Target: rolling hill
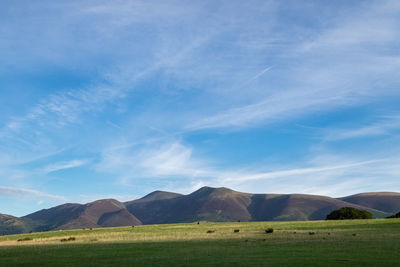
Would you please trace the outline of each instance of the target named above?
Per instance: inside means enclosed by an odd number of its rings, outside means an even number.
[[[124,204],[114,199],[106,199],[102,200],[98,200],[84,205],[78,204],[66,204],[55,207],[54,208],[46,209],[28,215],[22,218],[31,220],[37,222],[39,226],[33,229],[36,231],[43,231],[64,229],[91,228],[98,227],[121,226],[137,225],[142,224],[135,216],[127,211]]]
[[[28,232],[30,231],[30,227],[21,219],[16,217],[4,214],[0,214],[0,235],[11,234],[16,234],[21,233]]]
[[[193,193],[186,195],[162,191],[155,191],[139,199],[123,203],[113,199],[104,199],[85,204],[65,204],[36,212],[20,218],[7,215],[0,215],[0,233],[4,234],[21,233],[32,231],[40,231],[121,226],[148,224],[158,224],[203,221],[276,221],[323,220],[331,211],[344,207],[352,207],[370,211],[377,218],[383,218],[400,211],[400,193],[366,193],[340,198],[334,198],[323,196],[299,194],[254,194],[238,192],[227,188],[219,188],[203,187]]]
[[[210,221],[278,221],[301,220],[318,220],[325,219],[326,215],[336,209],[346,206],[354,207],[360,209],[365,209],[373,213],[375,217],[380,218],[388,216],[388,213],[368,207],[346,202],[342,200],[323,196],[292,194],[288,195],[270,194],[251,194],[238,192],[225,188],[218,188],[204,187],[188,195],[182,195],[167,199],[141,202],[130,202],[126,203],[127,209],[145,224],[188,222],[205,220]]]
[[[368,207],[386,212],[391,213],[395,213],[400,211],[400,193],[388,192],[379,192],[375,193],[363,193],[341,198],[341,200],[363,206]]]
[[[240,193],[226,188],[218,188],[204,187],[188,195],[182,195],[167,199],[142,202],[133,202],[127,203],[127,209],[134,214],[145,224],[181,222],[191,222],[200,220],[219,221],[234,221],[240,219],[250,221],[251,217],[246,208],[250,202],[250,198],[251,194]]]

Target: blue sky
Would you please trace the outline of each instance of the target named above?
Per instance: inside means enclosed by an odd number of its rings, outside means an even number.
[[[241,191],[257,193],[296,193],[321,194],[336,197],[371,191],[400,191],[400,30],[400,1],[151,1],[103,1],[99,0],[57,1],[4,0],[0,5],[0,212],[18,216],[66,202],[86,202],[102,198],[115,198],[122,201],[135,199],[155,190],[189,193],[205,185],[216,187],[224,186]]]

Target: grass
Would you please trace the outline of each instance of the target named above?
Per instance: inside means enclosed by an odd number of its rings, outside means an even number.
[[[277,266],[327,266],[395,266],[399,264],[400,254],[400,219],[378,220],[291,222],[202,223],[184,224],[153,225],[85,230],[61,231],[4,236],[0,236],[0,266],[111,266],[152,266],[156,265],[171,266],[197,266],[201,265],[230,266],[268,265]],[[274,228],[273,233],[265,234],[267,228]],[[60,242],[69,238],[69,242]],[[26,241],[17,242],[22,239]]]

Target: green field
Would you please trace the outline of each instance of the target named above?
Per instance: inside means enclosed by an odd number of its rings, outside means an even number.
[[[226,266],[269,266],[300,266],[400,266],[400,219],[382,219],[376,220],[290,222],[264,222],[210,223],[206,222],[186,224],[152,225],[130,227],[108,228],[50,232],[4,236],[0,236],[0,266],[22,266],[108,266],[192,266],[203,265]],[[268,228],[273,228],[274,232],[268,234],[264,231]],[[75,240],[61,241],[70,238]],[[235,228],[240,231],[235,233]]]

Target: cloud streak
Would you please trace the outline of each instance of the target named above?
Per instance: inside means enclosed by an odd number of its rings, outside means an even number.
[[[15,198],[28,198],[39,197],[43,197],[59,201],[65,201],[68,200],[64,197],[56,195],[49,194],[35,190],[29,189],[12,187],[4,186],[0,186],[0,196],[3,196]]]
[[[232,187],[238,190],[255,190],[248,187],[250,185],[259,184],[260,188],[264,185],[273,188],[279,192],[286,192],[311,193],[310,188],[320,188],[315,192],[323,192],[329,195],[345,193],[358,193],[357,188],[365,187],[365,180],[377,184],[376,177],[395,177],[400,170],[390,166],[398,159],[394,158],[368,159],[364,160],[352,159],[346,156],[328,157],[315,156],[311,161],[292,164],[299,166],[309,165],[310,167],[297,168],[288,166],[270,167],[271,171],[265,171],[266,167],[218,168],[213,163],[198,157],[193,149],[178,142],[173,142],[168,144],[155,144],[151,147],[147,146],[137,150],[114,151],[110,154],[105,154],[103,159],[98,165],[101,170],[120,175],[123,182],[128,185],[134,183],[138,179],[165,181],[166,186],[169,191],[177,186],[186,193],[203,185]],[[352,181],[354,189],[338,190]],[[330,191],[322,184],[329,184]],[[296,183],[301,178],[302,184]],[[280,169],[275,171],[272,169]],[[171,182],[172,177],[174,182]]]
[[[250,83],[255,80],[262,76],[263,75],[267,72],[273,68],[271,67],[267,67],[264,69],[246,82],[247,83],[245,84]]]
[[[287,92],[275,94],[260,102],[235,108],[229,110],[213,116],[199,120],[186,126],[186,130],[196,130],[216,128],[239,127],[251,127],[263,123],[280,121],[307,113],[312,110],[329,109],[333,105],[345,102],[346,100],[343,96],[331,95],[324,95],[320,96],[316,95],[314,91],[308,91],[298,92],[302,90],[292,90]]]
[[[260,92],[265,92],[250,100],[250,104],[239,104],[234,107],[222,108],[212,114],[198,117],[186,125],[186,130],[209,130],[221,128],[228,129],[244,129],[306,116],[316,112],[327,113],[342,108],[355,107],[376,101],[376,97],[399,96],[397,89],[400,81],[394,71],[400,67],[399,56],[387,49],[394,46],[400,36],[396,26],[400,21],[393,10],[398,10],[399,6],[392,1],[388,1],[384,4],[365,5],[359,10],[357,15],[340,18],[330,27],[324,28],[319,33],[304,41],[287,47],[285,59],[293,64],[280,61],[281,65],[274,64],[274,70],[266,69],[255,76],[256,79],[267,71],[270,71],[269,79],[263,82]],[[270,86],[269,81],[280,80],[279,87]],[[392,86],[384,86],[386,79]]]
[[[387,135],[389,136],[396,133],[400,128],[400,116],[391,116],[379,122],[374,123],[370,125],[358,128],[342,129],[334,129],[328,130],[323,139],[326,141],[338,141],[342,140],[358,138],[367,137],[371,137]]]
[[[362,123],[357,117],[368,108],[368,114],[394,113],[400,86],[398,44],[400,34],[398,30],[400,5],[397,1],[352,2],[344,1],[327,4],[305,5],[293,2],[289,6],[279,1],[205,1],[199,2],[174,0],[78,1],[58,1],[44,0],[27,6],[17,1],[9,1],[0,12],[0,59],[0,160],[0,178],[4,184],[25,187],[47,185],[45,190],[59,194],[90,196],[115,194],[122,195],[141,195],[140,188],[162,189],[166,187],[187,189],[203,185],[234,187],[246,191],[270,189],[280,193],[285,190],[307,192],[333,188],[338,192],[347,186],[359,189],[369,183],[377,188],[389,181],[398,189],[396,159],[386,149],[390,146],[396,155],[397,133],[400,128],[398,117],[364,118]],[[317,161],[324,146],[328,147],[326,154],[339,155],[332,161]],[[63,183],[82,185],[72,192],[63,188]],[[293,123],[317,126],[309,129],[294,129]],[[22,189],[21,194],[39,195],[39,192]],[[360,139],[353,143],[329,142]],[[360,140],[365,137],[386,137],[372,140]],[[354,118],[349,128],[342,126]]]
[[[60,162],[48,165],[43,168],[43,172],[46,173],[51,173],[66,169],[75,168],[85,165],[90,161],[88,160],[71,160],[73,161],[68,161]]]

